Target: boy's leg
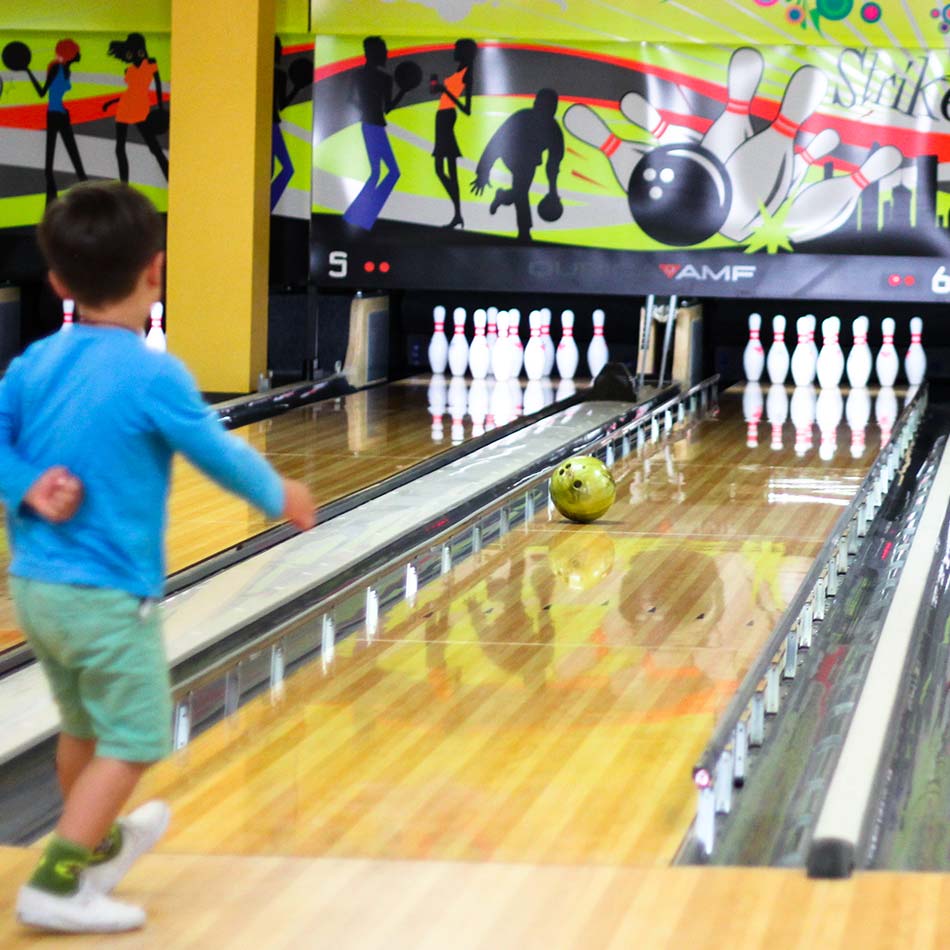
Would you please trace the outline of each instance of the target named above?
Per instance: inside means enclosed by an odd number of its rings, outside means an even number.
[[[92,760],[75,780],[69,793],[63,813],[56,829],[57,835],[93,850],[104,838],[149,764],[125,762],[120,760],[96,757]]]
[[[64,731],[60,733],[57,745],[56,756],[56,768],[63,801],[67,800],[73,785],[78,777],[94,758],[96,750],[96,740],[76,737]]]

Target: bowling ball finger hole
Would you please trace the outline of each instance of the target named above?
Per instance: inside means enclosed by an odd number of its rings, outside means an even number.
[[[582,486],[582,481],[578,479],[574,479],[573,486],[579,490]]]

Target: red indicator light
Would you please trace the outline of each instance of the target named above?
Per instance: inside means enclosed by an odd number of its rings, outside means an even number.
[[[390,269],[390,265],[388,261],[384,261],[379,264],[379,269],[381,273],[388,273]]]
[[[890,274],[887,279],[890,286],[895,287],[900,285],[901,281],[901,276],[897,274]]]
[[[375,262],[371,261],[367,261],[364,265],[364,270],[368,273],[372,273],[375,269]]]
[[[904,279],[904,284],[907,286],[913,286],[916,282],[916,278],[912,275],[907,275]]]

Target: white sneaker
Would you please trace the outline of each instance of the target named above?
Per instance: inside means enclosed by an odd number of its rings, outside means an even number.
[[[126,931],[141,928],[146,920],[145,912],[139,907],[114,900],[95,890],[83,881],[76,893],[65,895],[53,894],[28,885],[20,887],[16,908],[17,916],[22,924],[53,931],[83,933],[106,933]]]
[[[88,866],[82,873],[82,879],[101,894],[110,893],[126,874],[137,859],[153,847],[166,831],[170,820],[170,809],[165,802],[154,800],[141,806],[127,816],[119,819],[123,838],[120,850],[114,857],[99,864]]]

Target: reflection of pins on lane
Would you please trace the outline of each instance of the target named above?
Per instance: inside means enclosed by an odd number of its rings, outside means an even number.
[[[603,119],[588,106],[578,103],[569,107],[563,117],[564,127],[578,139],[602,151],[609,161],[619,184],[626,191],[629,186],[633,170],[649,149],[631,141],[623,140],[614,135]]]
[[[63,320],[61,327],[62,330],[68,330],[72,329],[74,325],[75,305],[75,301],[70,298],[64,298],[62,302]]]
[[[829,155],[840,143],[840,137],[836,130],[828,128],[820,131],[812,138],[808,145],[800,150],[795,157],[790,194],[794,195],[811,166],[816,164]]]
[[[770,125],[750,138],[734,152],[725,165],[734,190],[729,213],[719,232],[735,241],[744,240],[753,228],[763,207],[772,216],[787,196],[791,183],[794,164],[794,137],[803,121],[816,109],[824,96],[828,81],[824,73],[818,68],[806,65],[798,69],[789,80],[777,117]]]
[[[908,383],[912,385],[918,385],[923,382],[926,370],[926,356],[921,342],[923,321],[920,317],[913,317],[910,322],[911,342],[905,357],[904,365]]]
[[[843,400],[839,389],[836,385],[832,387],[822,387],[819,393],[816,408],[816,419],[820,433],[819,457],[824,461],[830,461],[835,455],[837,448],[837,432],[843,411]]]
[[[852,326],[853,336],[853,344],[846,361],[846,372],[850,387],[860,388],[865,387],[870,377],[872,366],[871,352],[867,340],[869,321],[866,316],[860,316],[854,319]]]
[[[162,302],[156,302],[152,304],[150,311],[150,327],[145,339],[146,345],[149,348],[159,352],[167,352],[167,345],[165,335],[162,328],[163,306]]]
[[[875,361],[875,371],[881,385],[885,387],[892,387],[896,379],[899,367],[899,357],[893,343],[895,328],[895,319],[887,317],[882,322],[882,328],[883,342]]]
[[[790,414],[795,430],[795,454],[799,456],[805,455],[812,445],[812,426],[815,417],[816,397],[814,389],[811,385],[799,385],[793,390],[790,407]]]
[[[871,401],[868,389],[864,387],[855,387],[850,389],[846,403],[845,414],[851,433],[850,451],[853,458],[859,458],[865,453],[865,430],[870,417],[871,407]]]
[[[493,426],[502,426],[508,423],[512,417],[511,392],[508,385],[508,378],[504,380],[498,380],[492,390],[489,406],[489,413],[492,420]]]
[[[701,135],[690,127],[670,123],[641,94],[630,91],[621,98],[619,105],[621,113],[632,123],[648,133],[663,144],[670,144],[699,141]]]
[[[443,374],[433,374],[427,390],[428,406],[431,417],[431,437],[434,442],[441,442],[444,434],[443,419],[446,407],[447,382]]]
[[[755,95],[763,71],[764,59],[757,49],[745,47],[735,51],[730,58],[727,82],[727,101],[724,110],[708,129],[700,144],[711,152],[723,162],[741,145],[752,136],[753,132],[750,116],[750,104]]]
[[[785,341],[786,319],[783,315],[779,314],[774,316],[772,321],[773,339],[767,355],[767,369],[770,381],[774,383],[783,383],[788,375],[790,359]]]
[[[477,309],[474,313],[473,318],[475,334],[469,349],[468,363],[473,379],[483,379],[487,376],[490,365],[490,351],[486,335],[487,315],[485,309]]]
[[[545,404],[544,385],[539,378],[532,378],[530,376],[525,388],[523,398],[523,407],[524,415],[528,416],[536,413],[543,409]]]
[[[764,351],[760,340],[761,318],[760,313],[751,313],[748,318],[749,338],[743,353],[743,366],[746,378],[750,381],[759,381],[763,370],[765,361]]]
[[[453,311],[454,333],[448,349],[448,365],[452,376],[464,376],[468,366],[468,343],[465,334],[466,312],[464,308],[458,307]]]
[[[769,388],[766,401],[766,410],[768,421],[771,427],[771,449],[778,451],[783,449],[783,427],[788,415],[788,396],[784,384],[779,382],[774,382]]]
[[[507,383],[510,392],[511,412],[511,418],[516,419],[521,417],[524,411],[523,394],[519,377],[512,376]]]
[[[844,356],[839,343],[840,321],[838,317],[829,317],[822,322],[823,345],[819,353],[816,368],[819,385],[824,388],[835,387],[839,385],[844,368]]]
[[[472,381],[468,395],[468,410],[472,423],[472,436],[477,437],[483,435],[485,431],[485,422],[488,408],[489,396],[487,379],[483,378],[477,378]]]
[[[455,375],[450,379],[448,394],[448,407],[451,418],[451,440],[454,446],[458,444],[464,439],[464,417],[467,411],[467,399],[468,395],[467,384],[463,376]]]
[[[894,389],[890,386],[884,386],[879,390],[875,404],[875,418],[880,429],[881,447],[886,446],[890,440],[893,427],[898,411],[898,404]]]
[[[576,391],[576,386],[572,378],[567,377],[560,380],[556,391],[555,400],[560,401],[567,399],[575,395]]]
[[[758,426],[761,420],[763,405],[763,398],[761,386],[758,381],[751,381],[746,383],[743,393],[743,415],[747,425],[746,445],[750,448],[758,447]]]
[[[852,174],[820,180],[807,187],[792,201],[785,225],[792,240],[799,243],[817,238],[837,230],[850,218],[864,189],[898,169],[903,161],[903,155],[897,147],[888,145],[879,148]]]

